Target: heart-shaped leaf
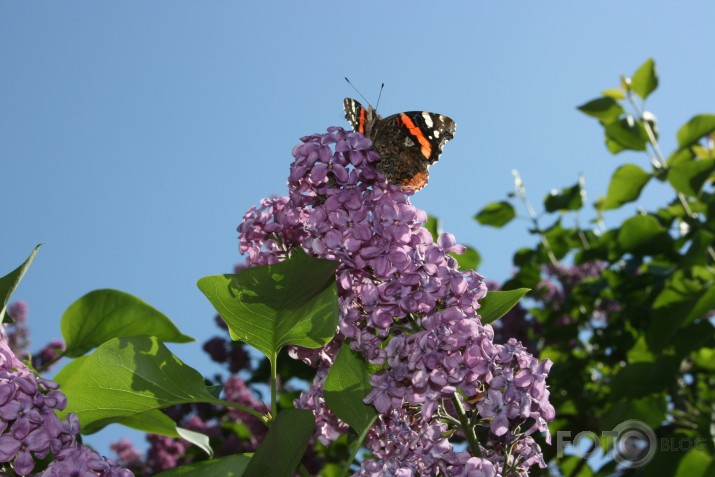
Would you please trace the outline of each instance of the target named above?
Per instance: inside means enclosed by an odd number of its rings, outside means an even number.
[[[339,313],[335,280],[335,271],[338,263],[333,261],[311,258],[299,249],[294,249],[291,258],[276,264],[245,269],[238,274],[232,274],[204,277],[198,281],[198,286],[228,325],[232,339],[243,341],[253,346],[272,360],[284,345],[294,345],[310,348],[320,348],[332,339],[336,331]]]
[[[625,164],[617,169],[614,173],[610,182],[605,200],[601,204],[601,210],[615,209],[626,203],[636,200],[639,196],[643,188],[652,176],[638,166],[633,164]]]

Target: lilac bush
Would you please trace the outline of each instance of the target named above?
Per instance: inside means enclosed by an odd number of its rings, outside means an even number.
[[[287,196],[270,198],[248,211],[239,227],[241,252],[247,255],[247,266],[273,264],[287,257],[296,246],[316,257],[338,260],[337,279],[341,315],[338,336],[321,350],[292,349],[292,355],[318,368],[311,388],[294,403],[315,413],[320,440],[326,444],[348,430],[331,412],[322,396],[324,380],[343,340],[379,370],[371,376],[372,391],[365,398],[381,415],[364,443],[370,453],[356,475],[431,475],[439,471],[446,475],[525,475],[531,465],[545,466],[539,447],[530,436],[537,431],[548,432],[547,423],[555,417],[545,382],[551,362],[538,362],[516,339],[502,344],[495,343],[492,326],[482,324],[478,316],[479,302],[488,292],[481,276],[472,270],[460,271],[452,254],[464,251],[451,234],[441,234],[436,243],[424,225],[427,215],[410,204],[410,193],[388,183],[374,165],[380,159],[368,138],[333,126],[327,133],[304,137],[294,149]],[[471,442],[468,450],[457,450],[446,437],[454,427]],[[468,439],[471,433],[479,434],[481,443]]]

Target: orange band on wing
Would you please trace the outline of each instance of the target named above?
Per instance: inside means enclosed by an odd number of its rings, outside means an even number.
[[[360,132],[364,134],[365,133],[366,115],[366,111],[364,108],[360,108],[360,113],[358,129],[359,131]]]
[[[418,126],[416,126],[409,116],[403,113],[400,116],[400,120],[405,127],[407,127],[411,135],[416,138],[420,145],[422,154],[428,159],[431,157],[432,150],[432,146],[428,140],[424,135]]]

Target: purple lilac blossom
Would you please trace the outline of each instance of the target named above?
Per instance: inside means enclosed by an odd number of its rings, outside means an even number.
[[[16,475],[23,476],[31,474],[35,468],[36,460],[44,459],[51,454],[55,459],[39,477],[88,477],[92,476],[111,477],[130,477],[132,473],[121,468],[78,443],[79,423],[74,414],[69,414],[66,421],[61,421],[54,412],[63,410],[67,403],[64,394],[58,390],[58,384],[38,377],[12,353],[5,338],[0,336],[0,468],[11,466]]]
[[[123,438],[115,442],[110,445],[111,450],[115,453],[119,462],[125,467],[142,465],[143,454],[135,448],[133,442],[127,438]]]
[[[100,455],[89,447],[75,443],[74,445],[67,447],[60,451],[40,477],[131,477],[135,475],[132,472],[123,468],[117,463]]]
[[[60,340],[54,339],[38,352],[32,355],[32,365],[37,370],[48,371],[58,360],[66,348],[64,342]]]
[[[337,279],[341,316],[338,336],[322,350],[293,349],[291,354],[318,368],[312,388],[296,401],[296,406],[315,412],[320,440],[326,444],[348,430],[328,409],[322,396],[324,381],[340,343],[345,340],[369,362],[383,368],[370,378],[373,389],[365,399],[381,413],[365,442],[373,457],[364,460],[357,475],[429,475],[440,470],[444,475],[501,475],[506,464],[514,475],[525,475],[530,464],[544,465],[540,450],[528,435],[537,431],[549,432],[546,423],[554,418],[545,383],[551,362],[539,362],[514,339],[503,345],[496,344],[491,326],[481,324],[478,313],[480,299],[487,294],[482,277],[473,271],[459,271],[456,260],[449,254],[464,251],[451,234],[442,234],[436,242],[424,225],[427,215],[409,202],[410,193],[388,183],[374,165],[380,159],[368,138],[333,126],[327,133],[304,137],[293,150],[294,161],[290,169],[288,197],[270,197],[248,211],[239,227],[241,253],[247,254],[247,266],[273,264],[287,257],[295,246],[317,257],[338,260]],[[488,446],[482,450],[483,458],[456,451],[444,436],[449,427],[440,418],[445,400],[460,399],[469,413],[480,413],[480,423],[490,429]]]
[[[0,326],[1,332],[6,338],[9,347],[20,360],[26,360],[29,355],[29,348],[30,344],[29,335],[29,330],[27,326],[28,305],[23,301],[17,301],[8,306],[7,313],[14,321],[14,323],[7,323]]]

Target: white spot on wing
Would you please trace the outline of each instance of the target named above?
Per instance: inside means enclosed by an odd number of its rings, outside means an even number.
[[[435,138],[439,138],[440,135],[439,130],[434,130],[434,132],[433,133]]]
[[[433,126],[433,122],[428,112],[423,112],[422,115],[428,128],[432,128]]]

